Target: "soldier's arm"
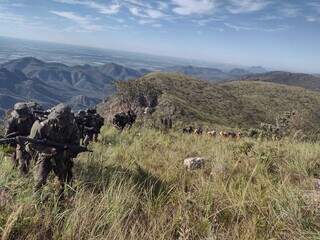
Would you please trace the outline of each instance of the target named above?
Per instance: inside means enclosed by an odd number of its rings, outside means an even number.
[[[78,125],[74,125],[73,128],[71,135],[70,144],[77,145],[81,144],[80,143],[80,132],[78,127],[76,126]]]
[[[41,123],[38,121],[36,121],[33,125],[31,129],[29,137],[33,139],[45,139],[47,135],[47,128],[46,124]],[[53,148],[35,144],[29,143],[27,145],[27,149],[29,149],[29,151],[34,151],[41,152],[49,154],[50,154],[54,153]]]
[[[14,118],[10,118],[5,124],[5,136],[6,136],[12,133],[17,132],[17,123],[15,119]]]

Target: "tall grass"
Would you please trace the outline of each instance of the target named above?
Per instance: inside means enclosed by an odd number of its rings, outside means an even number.
[[[91,146],[94,150],[93,154],[84,153],[75,160],[75,176],[73,184],[67,188],[66,201],[60,202],[55,197],[55,182],[52,178],[42,192],[42,196],[34,196],[32,192],[33,181],[31,173],[28,178],[20,177],[16,170],[12,170],[9,161],[0,156],[0,196],[6,199],[6,203],[0,206],[0,230],[3,239],[232,239],[320,239],[320,194],[314,187],[314,178],[320,172],[320,145],[313,143],[296,143],[286,140],[272,142],[243,139],[235,141],[205,136],[184,135],[177,132],[164,133],[150,129],[132,129],[120,134],[115,129],[105,127],[100,142]],[[205,168],[197,171],[187,172],[182,164],[185,157],[202,156],[206,158]]]

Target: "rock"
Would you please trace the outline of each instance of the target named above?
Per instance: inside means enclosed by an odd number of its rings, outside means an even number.
[[[191,158],[186,158],[184,161],[184,165],[186,168],[186,169],[190,171],[191,170],[195,170],[199,169],[204,168],[205,163],[205,159],[201,157],[189,157]]]
[[[314,180],[314,186],[315,190],[320,191],[320,179],[316,178]]]
[[[150,114],[151,114],[155,111],[154,108],[150,107],[146,107],[144,110],[144,114],[147,114],[145,115]]]

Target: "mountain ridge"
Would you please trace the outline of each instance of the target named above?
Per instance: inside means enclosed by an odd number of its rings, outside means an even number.
[[[308,131],[312,131],[320,128],[319,118],[320,106],[320,93],[299,87],[266,82],[248,81],[236,81],[224,83],[213,83],[188,77],[181,74],[163,73],[151,73],[139,79],[125,82],[122,89],[127,89],[135,98],[128,101],[133,103],[133,108],[143,117],[143,111],[146,106],[141,104],[140,98],[149,98],[148,93],[144,88],[156,89],[150,92],[161,92],[157,97],[157,104],[154,108],[153,116],[155,121],[163,117],[171,117],[177,125],[210,126],[240,128],[246,128],[244,129],[259,127],[261,122],[273,123],[278,116],[288,111],[297,111],[305,121],[300,123],[302,129]],[[110,121],[115,112],[126,109],[126,105],[121,105],[118,95],[113,98],[99,106],[104,115]]]
[[[0,116],[4,116],[4,110],[8,109],[8,105],[13,105],[12,99],[19,101],[24,101],[31,99],[41,103],[46,107],[54,105],[60,102],[70,103],[76,109],[93,106],[100,102],[105,96],[114,93],[114,80],[126,80],[142,76],[145,70],[141,73],[137,70],[132,69],[113,63],[97,66],[85,65],[69,66],[64,64],[53,62],[45,62],[33,57],[26,57],[7,62],[0,65],[0,92],[3,101],[0,102]]]

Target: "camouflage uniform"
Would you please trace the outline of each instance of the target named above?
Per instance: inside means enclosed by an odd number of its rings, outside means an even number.
[[[31,130],[30,137],[36,139],[45,139],[62,144],[66,144],[79,145],[80,139],[79,130],[75,122],[75,120],[70,108],[62,104],[58,104],[49,115],[47,120],[42,122],[36,121]],[[46,182],[50,172],[53,171],[58,178],[60,185],[60,195],[63,195],[64,184],[70,182],[72,178],[72,171],[73,165],[72,158],[76,157],[76,154],[68,150],[67,148],[63,151],[59,151],[53,148],[29,144],[28,148],[38,152],[37,161],[37,170],[35,191],[39,190]]]
[[[90,141],[97,141],[98,135],[100,132],[100,130],[104,123],[104,119],[97,113],[95,109],[89,109],[85,112],[86,111],[80,111],[77,116],[76,119],[77,124],[80,129],[82,141],[85,146],[88,145]]]
[[[11,113],[11,117],[5,122],[6,128],[5,136],[8,137],[8,135],[13,134],[16,136],[28,136],[31,128],[35,120],[34,116],[31,113],[26,103],[18,103],[14,105],[14,109]],[[14,166],[18,167],[19,165],[20,174],[26,174],[28,173],[31,157],[25,149],[25,146],[21,144],[12,145],[16,148],[15,152],[11,157]]]
[[[114,116],[113,120],[113,124],[118,130],[122,131],[128,124],[128,128],[131,128],[133,124],[136,120],[137,116],[133,111],[129,110],[127,113],[123,112],[118,113]]]

